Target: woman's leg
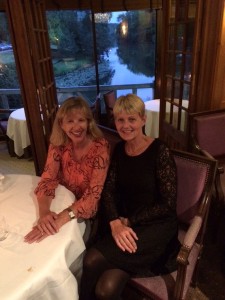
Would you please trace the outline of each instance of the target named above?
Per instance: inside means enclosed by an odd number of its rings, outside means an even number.
[[[90,248],[87,252],[84,258],[83,265],[83,271],[81,279],[80,292],[79,299],[82,300],[92,300],[96,299],[95,294],[95,287],[99,278],[104,271],[112,267],[107,261],[103,255],[96,249],[94,248]]]
[[[130,279],[130,275],[126,272],[120,269],[111,269],[104,271],[104,272],[99,279],[97,283],[95,291],[96,297],[99,300],[117,300],[121,299],[121,295],[124,288],[127,282]]]

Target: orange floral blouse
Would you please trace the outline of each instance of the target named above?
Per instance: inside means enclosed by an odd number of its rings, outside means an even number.
[[[59,183],[61,184],[74,193],[77,201],[74,204],[74,208],[78,217],[87,219],[95,215],[97,210],[99,201],[108,169],[110,153],[109,144],[104,138],[100,138],[94,141],[86,155],[79,161],[74,160],[73,155],[73,148],[72,143],[62,146],[54,146],[50,144],[46,164],[39,183],[35,191],[38,198],[45,196],[55,198],[55,190]]]

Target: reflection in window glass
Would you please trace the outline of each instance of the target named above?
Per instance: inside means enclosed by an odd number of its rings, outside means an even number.
[[[196,10],[197,4],[196,6],[197,2],[196,4],[197,1],[196,0],[192,0],[190,4],[189,2],[188,17],[188,18],[193,19],[194,19],[196,14]]]
[[[191,23],[190,21],[187,25],[187,36],[186,49],[184,50],[192,52],[193,48],[194,34],[194,28],[195,24],[193,20]]]
[[[188,84],[184,84],[183,87],[183,94],[182,99],[184,99],[188,100],[190,95],[190,85]]]
[[[3,89],[17,89],[17,91],[13,91],[13,94],[9,92],[5,93],[4,91],[0,93],[0,108],[18,108],[22,107],[22,101],[20,93],[19,84],[16,68],[14,55],[12,45],[10,39],[9,30],[7,21],[6,14],[2,12],[0,12],[1,25],[0,30],[0,91]]]
[[[167,68],[167,74],[171,76],[173,75],[174,65],[174,54],[172,53],[168,53],[167,55],[168,59]]]
[[[175,46],[174,45],[175,40],[174,42],[175,31],[175,27],[174,25],[170,25],[169,28],[169,37],[168,42],[169,40],[169,44],[168,46],[169,50],[174,50]]]
[[[180,88],[181,82],[177,80],[175,82],[174,93],[174,97],[175,99],[179,99],[180,97]]]
[[[181,74],[182,64],[183,58],[183,54],[179,53],[180,54],[176,54],[176,66],[175,77],[181,79]]]
[[[185,30],[184,26],[186,25],[182,24],[178,24],[177,29],[177,45],[176,50],[178,50],[182,51],[184,48],[184,28]]]
[[[185,65],[184,80],[185,80],[190,82],[191,80],[191,68],[192,56],[191,54],[187,54],[185,57]]]
[[[167,78],[167,82],[166,93],[166,98],[171,99],[172,93],[172,78]]]

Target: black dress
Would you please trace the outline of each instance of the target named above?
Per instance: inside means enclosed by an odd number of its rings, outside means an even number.
[[[142,154],[135,156],[128,156],[125,151],[125,142],[119,142],[115,148],[108,174],[103,191],[100,210],[101,222],[105,217],[106,223],[100,222],[100,238],[94,245],[106,258],[110,262],[117,268],[123,269],[133,276],[153,276],[159,274],[173,272],[176,268],[176,258],[180,244],[177,238],[178,227],[177,227],[176,204],[176,184],[177,180],[175,163],[167,146],[157,138],[152,143]],[[109,225],[109,221],[119,218],[120,216],[128,218],[132,228],[136,233],[138,237],[137,244],[137,251],[133,253],[124,252],[118,248],[112,237]]]

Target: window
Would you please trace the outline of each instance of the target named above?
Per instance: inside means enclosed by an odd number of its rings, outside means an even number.
[[[138,94],[145,101],[154,98],[155,62],[156,32],[156,12],[147,10],[135,11],[126,11],[94,14],[94,24],[92,24],[92,14],[90,10],[82,11],[49,11],[46,13],[47,17],[50,43],[52,52],[53,66],[58,94],[59,103],[69,96],[76,95],[82,95],[92,105],[96,98],[98,92],[104,93],[110,89],[114,89],[118,95],[130,92]]]
[[[113,88],[116,92],[117,96],[130,92],[135,93],[141,97],[144,101],[154,98],[155,64],[156,32],[156,12],[147,10],[113,12],[105,13],[98,13],[94,14],[94,25],[92,22],[92,14],[90,10],[46,11],[54,74],[56,83],[59,104],[68,97],[74,95],[81,95],[92,105],[96,99],[96,95],[100,92],[101,94]],[[7,21],[5,13],[0,13],[2,24],[0,31],[0,103],[1,107],[19,108],[23,106],[17,76],[14,56],[10,39]],[[5,89],[9,89],[7,95]]]

